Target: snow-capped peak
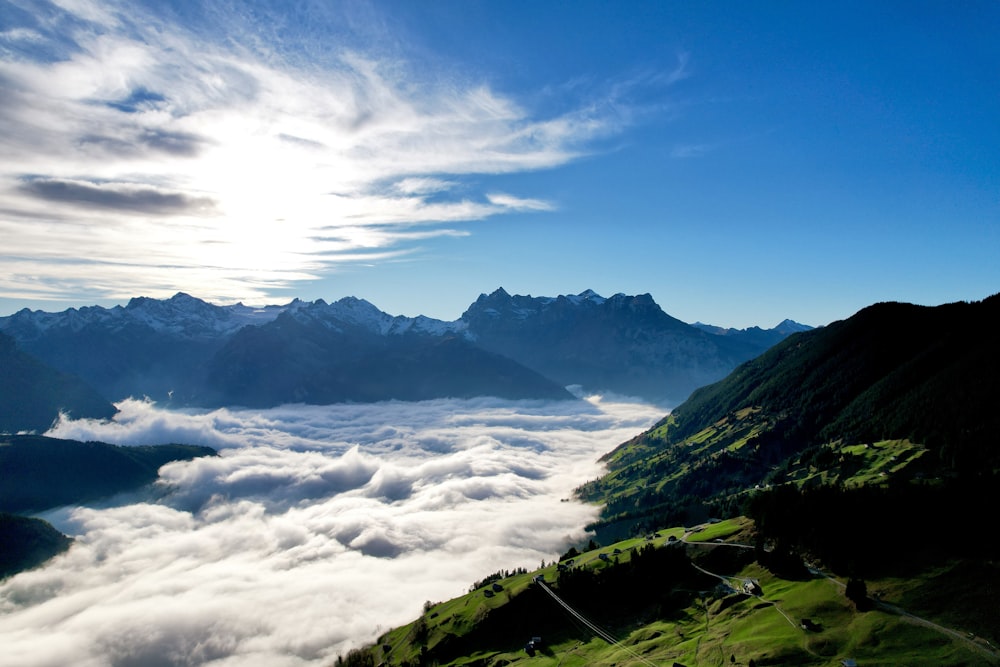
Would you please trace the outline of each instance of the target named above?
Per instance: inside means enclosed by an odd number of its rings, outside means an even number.
[[[328,308],[329,314],[341,321],[361,327],[382,334],[387,334],[392,325],[393,317],[382,311],[366,300],[349,296],[332,303]]]
[[[23,338],[29,339],[46,330],[57,329],[80,331],[88,327],[97,326],[114,331],[137,325],[184,338],[204,338],[225,335],[251,324],[261,324],[275,319],[287,306],[269,306],[253,308],[238,304],[227,306],[216,306],[185,293],[179,292],[167,300],[147,297],[133,297],[127,305],[108,308],[96,306],[73,308],[57,313],[23,310],[7,318],[0,318],[0,328],[19,330]]]
[[[573,303],[578,305],[585,302],[590,302],[596,305],[600,305],[604,303],[606,299],[591,289],[586,289],[586,290],[577,295],[568,295],[565,297]]]

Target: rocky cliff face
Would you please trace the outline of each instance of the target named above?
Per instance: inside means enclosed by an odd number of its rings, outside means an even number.
[[[511,296],[501,288],[488,295],[482,295],[462,316],[470,336],[485,349],[507,356],[563,384],[578,384],[589,391],[610,391],[670,404],[680,402],[696,388],[721,379],[737,365],[763,351],[768,345],[750,345],[706,332],[666,314],[648,294],[629,296],[620,293],[606,299],[589,290],[574,296],[545,297]]]

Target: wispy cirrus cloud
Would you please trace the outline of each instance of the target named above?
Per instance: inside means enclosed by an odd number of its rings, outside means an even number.
[[[77,1],[38,6],[30,18],[0,34],[0,89],[0,222],[6,242],[0,252],[0,296],[123,298],[139,292],[157,297],[183,288],[210,299],[259,301],[277,289],[315,278],[345,262],[368,261],[407,252],[417,226],[422,236],[456,234],[456,225],[510,212],[550,209],[550,202],[455,186],[463,177],[521,172],[558,166],[578,158],[590,141],[620,130],[621,117],[585,104],[542,118],[488,86],[427,73],[384,48],[333,47],[319,65],[295,56],[294,36],[282,44],[269,43],[253,32],[264,29],[231,4],[229,13],[201,7],[197,29],[166,12],[155,13],[139,3]]]
[[[504,193],[488,193],[487,198],[491,204],[508,208],[512,210],[546,211],[553,210],[554,206],[549,202],[543,200],[518,197]]]
[[[679,159],[696,158],[701,157],[711,152],[716,149],[716,145],[704,144],[680,144],[671,148],[669,157]]]

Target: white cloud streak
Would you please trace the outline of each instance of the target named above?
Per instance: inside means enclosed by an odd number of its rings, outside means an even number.
[[[400,60],[343,49],[324,66],[304,66],[243,34],[222,34],[213,41],[127,3],[96,3],[61,1],[49,17],[38,17],[48,33],[24,27],[4,31],[0,54],[0,223],[5,241],[0,253],[0,296],[15,298],[125,298],[137,293],[164,297],[181,288],[213,300],[263,302],[275,290],[316,278],[343,262],[372,261],[407,249],[406,230],[419,225],[425,235],[454,233],[444,225],[518,211],[550,209],[549,202],[478,192],[456,193],[455,182],[470,174],[500,174],[555,167],[575,159],[589,141],[616,131],[620,122],[586,107],[543,119],[484,85],[439,80]],[[363,232],[373,226],[381,230],[374,237]],[[233,45],[256,42],[254,49]]]
[[[78,537],[71,550],[40,569],[15,576],[0,585],[0,665],[213,665],[323,665],[386,629],[414,619],[425,600],[450,599],[490,572],[552,560],[573,540],[584,538],[582,527],[595,517],[595,507],[564,501],[576,486],[600,473],[596,458],[662,416],[659,407],[596,399],[574,402],[503,401],[488,399],[321,406],[287,406],[266,411],[167,412],[145,402],[127,401],[114,422],[73,421],[60,423],[49,435],[132,444],[185,441],[219,447],[221,456],[165,465],[155,493],[126,505],[101,508],[63,508],[46,517]]]

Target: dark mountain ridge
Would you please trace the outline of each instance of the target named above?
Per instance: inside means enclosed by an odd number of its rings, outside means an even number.
[[[0,579],[34,567],[67,550],[73,540],[59,532],[48,523],[40,519],[0,512]]]
[[[718,336],[726,337],[737,344],[741,342],[747,345],[751,345],[766,349],[778,343],[790,334],[811,330],[811,327],[786,319],[770,330],[755,326],[743,329],[725,328],[696,322],[691,325],[708,333]]]
[[[100,442],[83,442],[30,435],[0,436],[0,538],[0,578],[37,566],[69,548],[71,540],[40,519],[21,515],[42,511],[66,505],[76,505],[100,501],[120,493],[133,491],[156,481],[160,467],[166,463],[216,455],[216,451],[208,447],[173,444],[134,447],[118,446]]]
[[[0,436],[0,476],[5,482],[0,488],[0,511],[15,513],[32,513],[70,504],[81,504],[135,489],[156,480],[159,468],[166,463],[216,455],[215,449],[202,446],[171,444],[151,446],[120,446],[99,442],[84,442],[31,435]]]
[[[280,312],[298,307],[302,302],[294,301],[286,306],[255,309],[238,304],[225,307],[214,306],[182,292],[169,299],[159,300],[141,297],[132,299],[127,305],[107,309],[95,306],[52,313],[24,309],[6,318],[0,318],[0,328],[19,342],[23,349],[57,369],[83,378],[104,396],[117,400],[131,396],[147,396],[166,401],[172,392],[190,393],[193,371],[203,366],[230,336],[243,327],[271,320]]]

